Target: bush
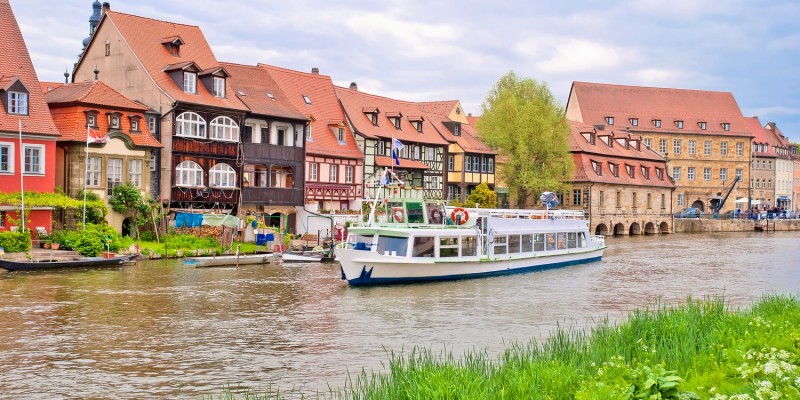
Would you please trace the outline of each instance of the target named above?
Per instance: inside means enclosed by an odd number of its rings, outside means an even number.
[[[31,249],[31,239],[28,231],[13,232],[9,231],[0,233],[0,247],[3,247],[5,252],[25,252]]]

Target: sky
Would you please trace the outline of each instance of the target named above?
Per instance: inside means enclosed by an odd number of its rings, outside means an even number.
[[[480,116],[483,99],[498,79],[512,69],[519,76],[547,83],[553,94],[565,106],[572,81],[732,92],[745,116],[758,116],[763,124],[772,122],[795,143],[800,140],[800,1],[697,0],[577,0],[573,1],[479,0],[446,1],[412,0],[353,1],[173,0],[111,0],[111,10],[158,19],[200,26],[218,60],[253,65],[259,62],[306,72],[315,67],[344,87],[356,81],[360,91],[410,101],[460,100],[466,112]],[[10,0],[40,80],[64,82],[64,71],[72,68],[88,34],[92,0]]]

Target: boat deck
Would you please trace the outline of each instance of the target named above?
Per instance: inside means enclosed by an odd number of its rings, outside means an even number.
[[[56,250],[37,248],[31,248],[30,252],[31,256],[29,259],[27,252],[7,253],[0,255],[0,259],[12,261],[49,261],[72,260],[82,258],[82,257],[77,251],[67,250]]]

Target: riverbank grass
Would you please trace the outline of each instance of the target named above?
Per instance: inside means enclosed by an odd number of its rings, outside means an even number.
[[[408,354],[390,354],[389,373],[363,373],[349,380],[342,390],[330,393],[332,398],[351,399],[697,399],[800,399],[800,303],[796,297],[770,296],[762,299],[745,310],[728,310],[721,298],[704,301],[691,300],[677,307],[660,306],[635,311],[618,325],[605,321],[595,328],[587,330],[558,329],[545,341],[512,346],[498,357],[492,358],[483,353],[468,353],[458,358],[449,353],[435,353],[427,349],[414,349]]]

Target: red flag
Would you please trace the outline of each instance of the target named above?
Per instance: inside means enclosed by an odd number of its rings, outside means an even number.
[[[107,142],[108,137],[103,135],[99,132],[96,131],[89,126],[87,126],[87,144],[98,144]]]

